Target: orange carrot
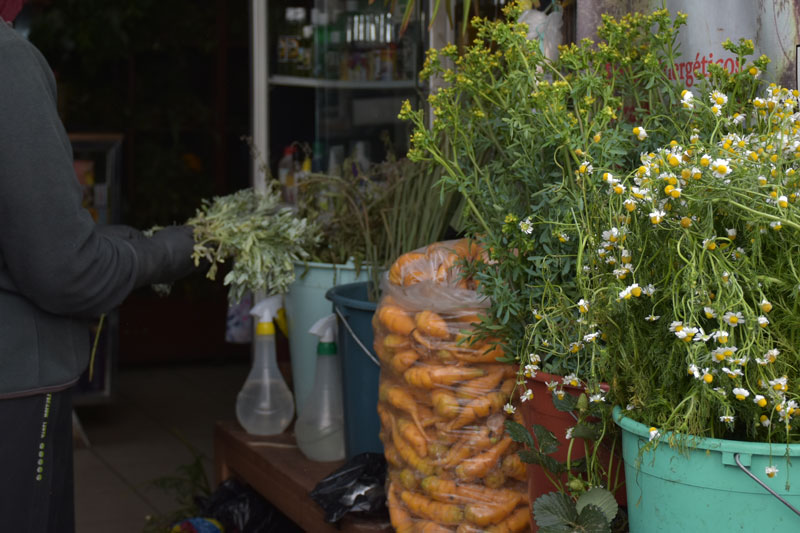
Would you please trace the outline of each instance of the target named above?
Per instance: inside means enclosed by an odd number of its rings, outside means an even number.
[[[457,505],[443,503],[432,500],[420,494],[408,491],[402,491],[400,495],[401,499],[412,513],[416,515],[441,524],[449,524],[456,525],[460,523],[464,520],[464,513],[462,508]]]
[[[450,333],[448,329],[447,324],[439,314],[428,310],[417,312],[414,319],[416,327],[425,334],[429,336],[444,339],[450,337]]]
[[[504,473],[499,469],[493,469],[483,477],[483,484],[488,488],[497,489],[503,487],[505,484],[507,479]]]
[[[413,490],[417,488],[419,482],[414,471],[408,468],[403,468],[398,474],[398,480],[401,485],[405,488],[409,490]]]
[[[484,376],[469,381],[461,385],[456,393],[459,398],[477,398],[486,394],[495,389],[505,376],[505,371],[501,369],[494,369]]]
[[[469,457],[489,448],[495,443],[490,436],[490,432],[489,428],[485,426],[476,431],[470,432],[457,443],[448,450],[448,453],[437,461],[437,464],[447,468],[453,467]]]
[[[379,417],[381,421],[382,428],[386,431],[391,431],[392,422],[393,416],[383,403],[377,403],[377,410]]]
[[[418,352],[412,349],[407,349],[397,352],[392,358],[390,364],[391,368],[396,374],[401,375],[415,363],[419,359],[420,355]]]
[[[458,417],[451,421],[447,428],[450,430],[454,430],[469,424],[478,419],[500,411],[508,400],[510,394],[501,389],[471,400],[461,411]]]
[[[527,481],[527,469],[525,465],[516,453],[513,454],[510,454],[503,458],[501,469],[505,475],[520,481]]]
[[[415,328],[414,322],[407,312],[398,306],[394,305],[382,305],[377,312],[377,316],[379,320],[390,332],[402,335],[409,335]]]
[[[531,514],[530,505],[526,505],[520,507],[516,510],[507,518],[498,524],[493,526],[488,529],[488,533],[519,533],[528,529],[530,524]]]
[[[413,397],[399,386],[391,385],[384,383],[379,385],[379,400],[387,403],[392,406],[409,414],[417,427],[424,435],[424,430],[419,420],[417,404]]]
[[[415,329],[411,336],[417,344],[423,347],[429,351],[434,353],[442,347],[440,345],[424,335],[421,331]]]
[[[498,357],[504,357],[504,350],[498,345],[492,348],[490,348],[484,345],[476,348],[470,347],[466,348],[459,346],[453,346],[453,352],[454,356],[461,361],[474,364],[481,363],[496,363]]]
[[[420,457],[425,457],[427,454],[427,444],[428,438],[426,434],[420,432],[420,430],[411,422],[404,418],[399,418],[397,425],[400,433],[404,438],[414,449]]]
[[[425,365],[410,367],[403,375],[406,382],[415,387],[425,388],[430,389],[436,387],[449,386],[455,383],[483,376],[484,372],[482,369],[470,366],[450,365]]]
[[[450,391],[443,389],[434,389],[431,393],[431,399],[434,410],[440,416],[448,418],[455,418],[460,414],[462,409],[455,395]]]
[[[469,458],[457,465],[455,471],[458,478],[465,481],[469,481],[484,477],[489,471],[500,463],[500,458],[513,442],[510,437],[506,436],[499,442],[486,451],[478,455]]]
[[[399,455],[403,460],[407,464],[418,471],[426,475],[433,473],[433,465],[429,462],[419,456],[414,450],[403,438],[400,434],[397,427],[396,421],[392,418],[392,441]]]
[[[387,348],[391,350],[397,350],[407,348],[410,344],[408,337],[392,333],[386,335],[383,339],[383,345]]]
[[[391,524],[397,533],[412,533],[414,530],[414,520],[404,507],[397,497],[394,483],[390,483],[387,492],[387,500]]]
[[[381,439],[384,445],[384,455],[389,465],[395,468],[402,468],[405,466],[402,460],[397,451],[391,443],[389,439],[385,440]]]
[[[521,494],[512,491],[508,491],[514,494],[507,498],[496,500],[492,502],[471,503],[465,506],[465,517],[471,522],[481,526],[497,523],[506,518],[516,507],[521,499]]]
[[[427,521],[419,521],[417,524],[417,533],[451,533],[454,531],[450,528],[442,525],[435,522],[425,520]]]
[[[417,252],[409,252],[400,256],[391,267],[388,276],[390,283],[397,285],[401,285],[406,273],[403,271],[413,263],[421,259],[426,258],[424,254]]]
[[[460,524],[456,530],[456,533],[484,533],[485,529],[469,523],[465,522]]]
[[[466,504],[486,504],[515,502],[511,509],[520,501],[522,494],[510,489],[489,489],[482,485],[462,483],[429,475],[423,479],[420,486],[427,495],[436,500],[447,503]]]

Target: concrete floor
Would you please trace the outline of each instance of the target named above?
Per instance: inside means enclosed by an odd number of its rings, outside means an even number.
[[[121,370],[117,375],[115,400],[108,405],[77,407],[76,413],[89,442],[88,448],[76,443],[75,456],[75,497],[77,533],[141,533],[146,524],[147,516],[161,516],[179,509],[175,496],[151,485],[157,479],[176,474],[178,467],[192,463],[195,457],[193,449],[202,455],[209,482],[213,484],[213,425],[216,420],[234,419],[235,398],[249,370],[244,363],[228,364],[197,364]]]

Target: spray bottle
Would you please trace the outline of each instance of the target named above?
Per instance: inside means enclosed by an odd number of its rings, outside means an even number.
[[[274,320],[278,318],[279,326],[281,325],[279,312],[282,307],[282,295],[274,295],[260,301],[251,309],[250,314],[257,318],[256,333],[254,339],[253,362],[252,367],[243,387],[237,396],[236,409],[237,419],[247,432],[257,435],[275,435],[283,432],[289,425],[294,415],[294,403],[292,394],[283,378],[277,365]]]
[[[295,426],[295,433],[299,449],[308,458],[315,461],[334,461],[344,459],[345,455],[344,423],[341,381],[341,368],[334,337],[337,323],[335,314],[330,314],[317,321],[308,332],[319,337],[317,348],[317,361],[313,389],[304,404]]]

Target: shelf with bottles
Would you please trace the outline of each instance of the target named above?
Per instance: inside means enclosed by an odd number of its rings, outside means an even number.
[[[310,86],[322,86],[336,88],[398,87],[414,87],[420,63],[420,47],[421,27],[416,17],[402,32],[401,27],[405,2],[400,1],[389,4],[364,0],[330,0],[325,2],[318,2],[287,6],[273,12],[273,33],[275,37],[275,51],[270,82],[293,85],[302,85],[304,79],[311,79]]]
[[[394,80],[384,81],[380,80],[366,81],[357,81],[283,75],[274,75],[269,78],[270,85],[276,85],[298,87],[306,87],[326,89],[349,90],[374,90],[397,89],[417,89],[417,82],[414,80]]]

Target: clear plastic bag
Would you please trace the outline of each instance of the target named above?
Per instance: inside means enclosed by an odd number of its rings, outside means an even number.
[[[469,334],[479,315],[490,303],[476,291],[475,281],[461,279],[460,260],[472,261],[484,253],[473,241],[461,240],[437,243],[399,257],[382,283],[383,295],[373,319],[375,350],[381,360],[378,412],[381,419],[381,436],[388,465],[387,498],[392,524],[397,531],[522,531],[529,528],[530,517],[525,468],[516,453],[518,447],[504,431],[505,408],[515,384],[517,368],[495,360],[504,353],[492,339],[478,341]]]

